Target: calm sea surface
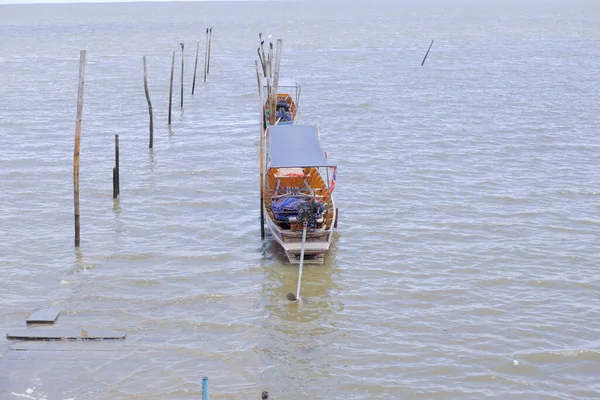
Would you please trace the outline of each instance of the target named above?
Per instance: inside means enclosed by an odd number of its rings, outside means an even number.
[[[595,0],[375,1],[354,2],[219,2],[0,6],[0,399],[66,400],[71,399],[200,399],[202,376],[208,376],[213,399],[259,399],[263,389],[276,399],[600,399],[600,2]],[[324,148],[340,168],[335,194],[340,211],[339,229],[324,264],[305,266],[302,291],[310,303],[301,309],[285,299],[296,287],[298,270],[269,239],[261,242],[259,220],[259,108],[254,64],[259,32],[283,40],[282,75],[293,75],[303,85],[299,121],[319,124]],[[29,313],[51,305],[63,310],[55,328],[110,329],[128,334],[126,340],[99,342],[23,342],[6,340],[5,333],[24,328]],[[81,247],[74,249],[72,173],[79,56],[79,49],[88,50],[81,148]],[[143,55],[147,55],[149,88],[155,115],[154,150],[148,150],[148,112],[143,85]],[[121,198],[111,199],[115,134],[120,136]],[[172,129],[166,125],[172,52],[176,65]],[[209,79],[203,83],[205,29],[213,25]],[[191,91],[197,39],[201,50],[194,97]],[[181,41],[184,45],[184,107],[180,107]],[[436,40],[423,67],[420,63],[431,41]]]

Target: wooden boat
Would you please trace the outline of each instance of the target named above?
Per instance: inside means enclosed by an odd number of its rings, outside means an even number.
[[[270,117],[270,109],[268,100],[265,103],[265,117],[267,125],[284,124],[294,124],[296,121],[300,96],[301,88],[293,78],[289,77],[280,77],[278,82],[277,95],[277,101],[275,109],[275,118],[273,121]],[[269,88],[265,85],[263,88],[265,99],[269,99]]]
[[[304,252],[304,263],[322,263],[324,255],[329,249],[337,222],[337,212],[332,194],[335,186],[337,166],[329,164],[320,143],[318,129],[316,125],[277,125],[268,127],[266,134],[267,139],[266,164],[263,185],[263,204],[266,223],[275,240],[281,245],[290,262],[299,264],[302,247],[303,226],[307,224]]]

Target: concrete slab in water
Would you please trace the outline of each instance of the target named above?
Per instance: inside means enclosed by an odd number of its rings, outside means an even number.
[[[80,329],[24,329],[7,333],[7,339],[24,340],[112,340],[125,339],[126,334],[102,329],[92,329],[88,330]]]
[[[54,307],[50,307],[50,308],[39,310],[31,314],[26,321],[28,323],[48,323],[50,324],[55,322],[61,312],[60,308]]]

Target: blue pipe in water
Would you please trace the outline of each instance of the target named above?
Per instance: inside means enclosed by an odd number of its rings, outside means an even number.
[[[202,380],[202,400],[209,400],[209,394],[208,381],[208,377],[203,377]]]

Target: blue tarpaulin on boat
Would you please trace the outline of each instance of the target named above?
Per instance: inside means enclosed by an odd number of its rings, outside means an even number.
[[[269,144],[269,168],[317,167],[321,167],[332,166],[327,161],[319,140],[318,133],[316,125],[276,125],[268,128]]]

